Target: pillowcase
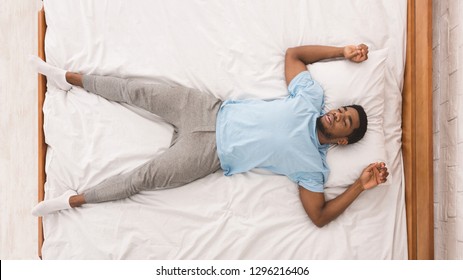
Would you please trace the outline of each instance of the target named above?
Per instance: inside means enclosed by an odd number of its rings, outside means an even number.
[[[370,163],[382,161],[387,163],[383,125],[385,75],[385,63],[387,56],[387,49],[370,52],[367,60],[361,63],[354,63],[347,60],[339,60],[324,62],[318,62],[309,66],[309,70],[313,78],[321,85],[325,92],[325,112],[344,106],[355,104],[363,106],[368,117],[368,128],[364,138],[356,143],[348,145],[333,145],[329,147],[327,154],[327,162],[330,172],[325,188],[336,187],[346,187],[355,182],[362,172]]]

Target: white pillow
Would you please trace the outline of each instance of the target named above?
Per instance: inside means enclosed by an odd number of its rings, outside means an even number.
[[[313,78],[320,83],[325,92],[325,112],[346,105],[357,104],[363,106],[368,117],[368,129],[363,139],[356,143],[344,146],[334,145],[329,148],[327,154],[327,163],[331,172],[324,187],[345,187],[353,183],[360,175],[363,169],[373,162],[386,161],[385,139],[383,129],[384,93],[384,86],[385,62],[387,55],[387,49],[369,52],[369,59],[359,64],[344,60],[340,60],[316,63],[309,66],[309,70]]]

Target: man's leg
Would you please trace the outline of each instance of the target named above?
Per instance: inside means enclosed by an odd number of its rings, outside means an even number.
[[[214,132],[203,132],[199,133],[192,133],[180,136],[178,142],[161,155],[149,161],[130,172],[124,174],[113,176],[81,194],[69,195],[63,195],[55,199],[43,201],[36,206],[33,210],[33,214],[37,216],[41,216],[53,213],[58,211],[80,206],[87,203],[98,203],[108,201],[117,200],[129,197],[142,191],[153,190],[158,190],[170,188],[179,187],[206,176],[216,171],[220,168],[220,163],[218,158]]]
[[[177,127],[181,125],[183,113],[193,99],[199,99],[198,102],[201,102],[201,95],[208,95],[196,90],[180,86],[171,86],[163,84],[147,84],[133,80],[106,76],[86,75],[70,72],[60,69],[45,62],[36,56],[30,56],[30,61],[33,67],[39,72],[47,76],[48,80],[58,86],[58,88],[68,91],[72,85],[82,87],[91,92],[99,95],[111,101],[127,103],[144,109],[153,113],[161,117],[169,123]],[[216,99],[218,105],[220,105],[220,100]]]
[[[72,74],[68,75],[70,82],[82,83],[84,89],[101,96],[108,100],[118,102],[122,102],[136,106],[144,109],[159,116],[169,123],[180,129],[186,116],[185,112],[189,110],[190,104],[195,99],[201,100],[205,94],[193,89],[180,86],[171,86],[164,84],[146,84],[135,80],[106,76],[84,75],[80,78],[75,75]],[[202,114],[198,110],[197,114]]]
[[[217,155],[215,141],[215,132],[209,132],[207,133],[194,133],[189,135],[181,136],[178,142],[161,155],[154,159],[149,161],[132,171],[125,174],[112,177],[91,189],[83,193],[86,203],[96,203],[127,198],[141,191],[156,190],[179,187],[206,176],[216,171],[220,168],[220,163]]]

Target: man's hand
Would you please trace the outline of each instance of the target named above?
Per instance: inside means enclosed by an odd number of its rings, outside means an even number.
[[[345,58],[353,62],[358,63],[362,62],[368,59],[368,48],[365,44],[361,44],[356,46],[354,45],[349,45],[344,47],[343,52],[344,58]]]
[[[358,180],[365,190],[371,189],[382,183],[386,182],[387,181],[387,177],[389,174],[386,167],[384,162],[380,162],[382,163],[374,163],[370,164],[367,168],[364,169]]]

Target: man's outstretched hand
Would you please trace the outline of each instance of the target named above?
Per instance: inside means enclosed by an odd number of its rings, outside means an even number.
[[[371,189],[382,183],[386,182],[387,181],[387,177],[389,174],[386,167],[384,162],[379,162],[381,163],[373,163],[364,169],[358,180],[365,190]]]
[[[354,45],[349,45],[344,47],[343,52],[344,57],[349,60],[353,62],[358,63],[362,62],[368,59],[368,48],[365,44],[361,44],[356,46]]]

